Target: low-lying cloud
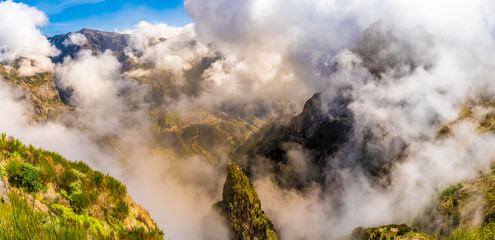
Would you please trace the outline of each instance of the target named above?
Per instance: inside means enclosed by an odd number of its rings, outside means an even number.
[[[164,95],[164,111],[199,109],[217,110],[223,106],[269,106],[287,113],[298,112],[309,97],[316,92],[322,92],[324,111],[345,92],[351,100],[348,106],[353,115],[353,126],[347,143],[326,161],[341,169],[326,169],[334,179],[299,190],[281,188],[269,174],[253,178],[264,208],[283,239],[330,239],[347,234],[355,227],[411,221],[436,191],[455,182],[475,177],[492,163],[494,137],[489,133],[480,133],[474,123],[467,121],[454,122],[467,99],[494,93],[495,67],[491,58],[495,52],[493,3],[483,1],[357,1],[304,1],[220,0],[208,1],[186,0],[184,4],[195,23],[181,28],[143,22],[130,31],[130,43],[125,52],[130,59],[149,67],[122,74],[122,64],[108,51],[96,56],[84,49],[74,59],[68,58],[53,68],[60,87],[71,90],[70,102],[75,111],[62,116],[74,123],[71,127],[54,122],[34,123],[25,119],[30,108],[19,101],[15,88],[0,83],[0,111],[9,116],[0,120],[0,130],[29,143],[59,152],[71,159],[83,160],[104,171],[108,171],[126,183],[132,197],[149,209],[152,216],[170,239],[229,238],[226,226],[210,208],[220,198],[225,168],[212,166],[197,157],[183,158],[157,150],[153,136],[153,123],[150,117],[149,88],[132,78],[166,72],[174,78],[179,94],[173,98]],[[22,57],[36,59],[35,63],[25,59],[19,60],[24,75],[53,70],[49,57],[58,54],[37,28],[48,22],[42,12],[23,4],[7,1],[0,3],[0,55],[0,61],[9,64]],[[288,146],[288,168],[296,169],[297,177],[304,179],[319,170],[310,164],[311,153],[299,146]],[[370,180],[369,174],[359,164],[391,164],[386,187]],[[79,34],[71,34],[66,44],[84,45],[88,41]],[[451,124],[451,135],[435,139],[436,131],[446,124]],[[102,143],[109,144],[122,151],[125,161],[116,153],[102,147]],[[339,178],[338,191],[330,185]]]

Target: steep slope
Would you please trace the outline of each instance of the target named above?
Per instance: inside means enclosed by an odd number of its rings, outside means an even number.
[[[82,162],[74,162],[68,161],[56,153],[25,146],[18,140],[11,138],[7,138],[5,134],[0,134],[0,192],[3,200],[0,206],[0,219],[3,223],[0,227],[6,229],[11,228],[15,231],[0,231],[0,239],[23,239],[35,237],[42,239],[53,239],[62,237],[80,239],[94,238],[99,239],[127,239],[131,238],[150,239],[162,239],[163,235],[145,209],[138,205],[128,196],[126,187],[117,180],[98,171],[94,171]]]
[[[29,105],[33,106],[33,119],[39,121],[45,121],[49,119],[54,119],[59,115],[65,112],[68,112],[72,109],[63,103],[55,86],[53,75],[47,72],[43,73],[39,73],[32,76],[19,76],[17,71],[18,65],[14,64],[13,66],[7,66],[0,64],[0,80],[8,84],[13,87],[22,89],[22,94],[18,98],[25,100]]]
[[[227,176],[222,195],[223,200],[214,205],[222,211],[230,224],[232,232],[232,239],[278,239],[274,226],[270,220],[261,209],[261,203],[255,190],[251,182],[244,174],[239,166],[234,163],[229,163],[227,171]]]

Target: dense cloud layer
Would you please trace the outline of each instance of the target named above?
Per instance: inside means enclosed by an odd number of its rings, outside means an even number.
[[[256,180],[255,184],[268,214],[274,221],[284,239],[328,239],[348,233],[357,225],[372,226],[400,221],[411,221],[434,192],[454,182],[475,176],[489,165],[493,138],[490,134],[479,134],[475,127],[467,123],[452,126],[454,134],[446,139],[437,140],[431,139],[443,125],[455,120],[467,98],[477,98],[481,93],[493,94],[494,67],[490,58],[494,52],[494,14],[487,9],[494,9],[493,3],[486,1],[413,1],[349,1],[345,2],[327,1],[225,1],[221,0],[205,2],[190,0],[185,2],[188,10],[194,20],[198,38],[212,43],[242,58],[248,69],[261,69],[268,78],[273,77],[275,83],[282,78],[278,75],[267,75],[272,71],[291,73],[299,91],[322,92],[327,104],[332,105],[332,100],[341,96],[343,88],[353,101],[349,105],[355,121],[348,143],[328,161],[333,166],[352,166],[363,161],[367,164],[385,164],[401,154],[404,159],[391,169],[390,186],[385,190],[376,187],[359,168],[343,168],[338,174],[343,184],[340,201],[335,202],[335,192],[327,192],[317,185],[303,192],[280,189],[267,177]],[[289,166],[303,172],[303,177],[314,174],[308,167],[308,155],[296,148],[289,151]],[[285,94],[293,96],[290,86],[280,84],[275,92],[282,90]],[[279,56],[279,65],[261,56]],[[269,66],[270,72],[254,64]],[[332,185],[335,177],[334,173],[328,183]],[[257,59],[251,65],[246,59]],[[367,36],[358,34],[362,29]],[[364,150],[366,155],[358,154]]]
[[[18,101],[17,90],[0,83],[0,111],[10,117],[0,120],[0,130],[30,143],[59,152],[72,159],[79,159],[116,176],[128,185],[131,196],[150,210],[151,215],[171,239],[227,238],[226,226],[210,208],[219,198],[224,175],[222,166],[214,167],[195,157],[183,159],[156,150],[153,139],[152,124],[149,114],[148,89],[131,78],[166,71],[173,75],[180,92],[179,96],[162,107],[168,110],[179,110],[203,108],[214,110],[227,103],[255,104],[261,101],[284,112],[297,112],[313,93],[322,92],[324,103],[323,111],[344,93],[352,100],[348,106],[353,115],[353,126],[348,142],[327,161],[341,167],[337,173],[342,185],[337,202],[334,189],[316,184],[302,191],[280,188],[269,174],[253,179],[266,212],[284,239],[328,239],[347,234],[357,225],[370,226],[411,220],[430,199],[432,194],[451,183],[476,176],[478,172],[486,170],[492,160],[494,139],[491,134],[481,134],[471,122],[457,122],[451,126],[452,135],[442,138],[433,138],[439,128],[455,120],[467,99],[495,92],[495,67],[491,58],[495,53],[494,31],[495,23],[494,4],[488,1],[344,1],[216,0],[210,1],[186,0],[185,5],[195,23],[181,28],[143,22],[125,33],[130,34],[130,43],[125,52],[129,58],[152,67],[121,74],[122,65],[110,51],[94,56],[88,51],[81,51],[75,59],[68,58],[55,67],[54,73],[61,87],[73,89],[69,100],[75,111],[66,116],[74,125],[70,127],[55,123],[37,124],[27,121],[26,113],[30,109]],[[0,62],[11,63],[21,56],[37,60],[36,65],[21,62],[21,73],[28,75],[40,71],[50,71],[53,66],[48,57],[57,53],[37,28],[47,22],[46,16],[34,8],[8,1],[0,3]],[[379,189],[359,167],[350,167],[363,160],[380,163],[392,161],[399,153],[403,157],[402,162],[392,165],[388,187]],[[295,168],[298,177],[303,178],[315,174],[307,149],[289,146],[288,168]],[[81,34],[71,34],[66,44],[84,45],[87,41]],[[120,151],[113,152],[101,147],[102,143],[112,145]],[[120,154],[125,155],[125,163],[119,162]],[[357,154],[364,149],[365,156]],[[331,185],[334,178],[325,183]]]

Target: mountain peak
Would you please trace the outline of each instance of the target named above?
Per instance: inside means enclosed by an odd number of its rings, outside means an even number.
[[[79,31],[77,32],[80,33],[84,34],[87,33],[94,33],[105,32],[103,31],[97,30],[86,28],[84,28]]]

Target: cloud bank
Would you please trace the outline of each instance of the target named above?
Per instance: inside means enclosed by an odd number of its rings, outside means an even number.
[[[37,9],[21,3],[17,3],[10,1],[4,1],[0,3],[0,32],[2,33],[0,37],[0,62],[6,62],[10,63],[20,57],[30,58],[28,60],[23,59],[17,63],[20,65],[19,71],[21,75],[31,75],[38,72],[51,71],[53,65],[49,57],[59,53],[55,47],[51,46],[46,38],[37,27],[45,26],[49,21],[45,14]]]
[[[75,59],[68,58],[55,67],[54,72],[61,86],[74,90],[69,100],[76,110],[66,117],[75,124],[71,127],[55,123],[35,124],[28,122],[24,113],[30,109],[18,101],[16,90],[0,84],[0,110],[12,117],[0,120],[0,130],[33,144],[57,151],[72,159],[83,160],[104,171],[108,171],[126,183],[132,196],[149,210],[170,239],[227,238],[228,234],[225,226],[211,210],[211,205],[220,198],[224,168],[212,166],[195,157],[180,159],[175,155],[156,151],[148,103],[149,89],[131,78],[168,71],[176,81],[178,96],[162,106],[165,110],[204,109],[219,109],[226,104],[254,104],[262,101],[276,110],[291,113],[300,111],[305,101],[316,92],[321,92],[324,100],[323,112],[345,93],[352,100],[348,106],[353,115],[353,127],[347,143],[335,154],[329,158],[327,168],[316,170],[310,166],[310,153],[300,147],[290,148],[288,166],[297,169],[297,176],[304,179],[318,171],[329,172],[329,178],[302,191],[282,188],[275,183],[269,174],[253,178],[264,208],[283,239],[331,239],[347,234],[357,225],[370,226],[411,220],[439,189],[461,180],[474,177],[487,169],[492,160],[494,139],[491,133],[482,133],[470,122],[454,122],[451,136],[438,139],[434,137],[439,128],[455,121],[465,101],[483,94],[494,95],[494,43],[495,5],[487,1],[358,1],[312,1],[216,0],[210,1],[186,0],[185,5],[195,24],[181,28],[143,22],[125,33],[130,34],[130,44],[126,50],[127,57],[152,67],[125,74],[121,73],[122,66],[110,51],[94,57],[89,51],[81,51]],[[21,56],[41,61],[57,53],[37,28],[47,23],[46,15],[33,8],[8,1],[0,4],[0,61],[11,63]],[[392,162],[385,187],[372,181],[364,165],[381,166]],[[70,36],[70,44],[84,44],[85,40],[76,34]],[[122,155],[104,148],[107,143],[122,151]],[[20,21],[14,28],[12,21]]]

